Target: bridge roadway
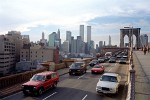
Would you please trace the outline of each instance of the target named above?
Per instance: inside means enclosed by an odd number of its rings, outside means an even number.
[[[47,91],[43,94],[42,95],[37,97],[31,96],[24,96],[22,92],[19,92],[15,94],[8,96],[2,99],[3,100],[125,100],[127,93],[127,85],[126,87],[128,69],[128,64],[110,63],[102,63],[105,68],[105,72],[115,72],[121,75],[122,79],[121,80],[121,85],[119,88],[119,93],[116,95],[112,95],[98,94],[95,89],[100,76],[102,75],[100,74],[94,74],[94,75],[90,73],[91,68],[89,67],[86,74],[84,74],[80,76],[71,76],[68,74],[67,74],[60,76],[60,81],[55,89],[51,89]]]

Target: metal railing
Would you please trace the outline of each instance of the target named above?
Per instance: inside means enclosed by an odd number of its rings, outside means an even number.
[[[130,53],[129,63],[129,67],[128,80],[128,91],[126,100],[135,100],[135,73],[133,61],[133,50],[131,46]]]

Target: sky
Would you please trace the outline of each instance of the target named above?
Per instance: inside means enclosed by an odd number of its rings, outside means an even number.
[[[84,25],[85,35],[84,33],[84,37],[86,42],[86,35],[87,25],[91,25],[92,29],[91,31],[92,39],[96,44],[100,41],[106,41],[106,44],[108,44],[109,34],[111,37],[112,45],[119,45],[120,41],[120,30],[121,28],[131,26],[135,28],[141,28],[141,34],[147,34],[150,38],[150,10],[149,8],[150,4],[150,0],[94,0],[0,0],[0,35],[5,34],[12,30],[16,31],[20,31],[22,35],[30,35],[30,40],[36,42],[34,41],[39,41],[42,37],[42,32],[46,33],[45,34],[45,38],[47,39],[49,34],[53,32],[57,32],[58,29],[60,29],[60,35],[63,42],[66,38],[66,31],[71,31],[73,36],[76,38],[79,34],[79,27],[80,25]],[[128,40],[126,35],[125,40],[126,43]]]

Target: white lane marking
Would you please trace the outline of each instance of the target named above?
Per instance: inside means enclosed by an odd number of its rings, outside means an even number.
[[[81,76],[77,79],[79,79],[82,78],[85,74]]]
[[[82,100],[85,100],[87,96],[86,94]]]
[[[3,100],[9,98],[18,94],[22,92],[21,90],[20,92],[18,92],[9,96],[5,97],[1,99],[0,100]]]
[[[116,62],[115,67],[117,64]]]
[[[112,68],[110,68],[108,72],[110,72]]]
[[[45,98],[41,100],[45,100],[57,93],[58,92],[55,92]]]

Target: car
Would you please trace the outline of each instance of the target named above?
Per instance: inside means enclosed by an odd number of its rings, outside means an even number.
[[[116,57],[112,57],[109,59],[109,63],[116,63]]]
[[[95,65],[99,63],[98,60],[93,60],[88,64],[92,67]]]
[[[124,57],[120,58],[119,63],[122,64],[126,64],[126,58],[122,58]]]
[[[84,62],[76,62],[72,63],[69,67],[69,75],[77,74],[81,74],[86,73],[87,68],[86,67],[86,66]]]
[[[128,56],[127,55],[123,55],[123,58],[128,59]]]
[[[55,72],[50,71],[46,71],[44,72],[38,73],[34,75],[33,76],[29,81],[23,84],[22,85],[22,90],[25,96],[26,95],[33,94],[37,96],[37,95],[41,95],[42,94],[47,90],[51,88],[55,88],[56,87],[58,82],[59,82],[59,75]]]
[[[103,73],[105,69],[104,66],[103,66],[99,64],[95,65],[91,70],[91,72],[92,74],[97,73]]]
[[[113,94],[117,94],[118,92],[119,84],[120,86],[121,76],[119,74],[115,73],[104,73],[100,78],[96,86],[96,89],[97,93]]]
[[[104,57],[100,57],[99,59],[98,57],[98,62],[100,63],[104,63],[105,62],[105,58]]]

